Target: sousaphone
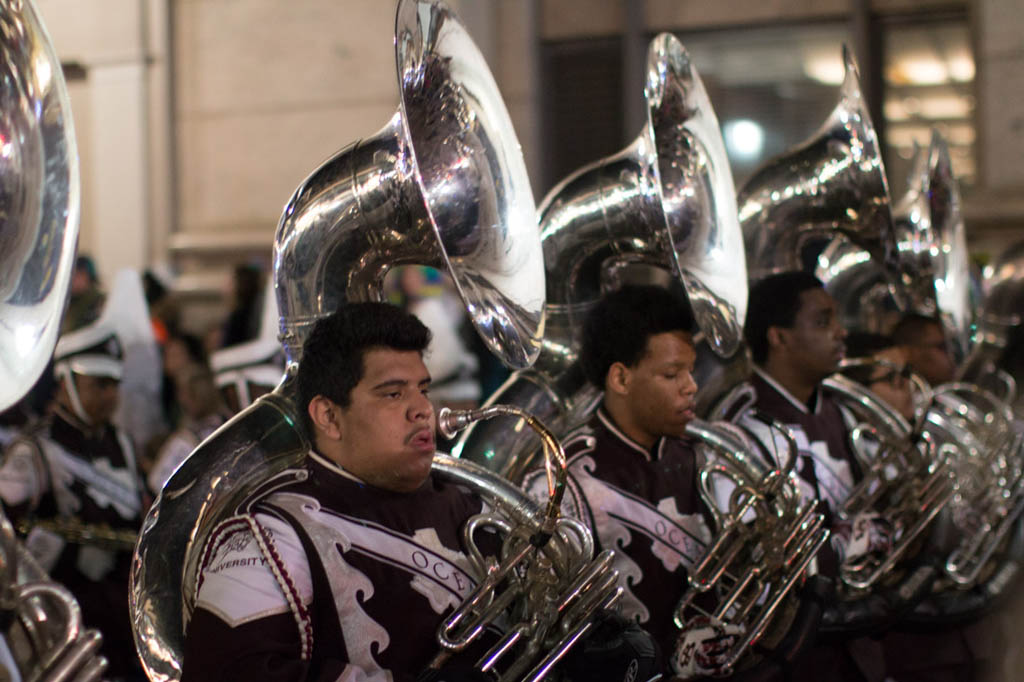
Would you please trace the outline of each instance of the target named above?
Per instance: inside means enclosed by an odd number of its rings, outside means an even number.
[[[184,631],[195,599],[200,550],[217,522],[267,476],[302,462],[310,444],[300,428],[293,400],[293,379],[304,341],[315,323],[345,301],[382,300],[382,281],[390,268],[403,264],[431,265],[450,272],[475,326],[492,351],[513,368],[528,366],[536,357],[544,327],[544,280],[534,201],[516,137],[499,92],[481,55],[460,22],[440,1],[399,0],[396,19],[395,56],[401,103],[398,111],[374,137],[355,142],[328,159],[301,184],[284,209],[274,244],[274,273],[283,342],[289,366],[281,386],[234,417],[193,452],[166,485],[147,515],[134,559],[130,598],[136,645],[151,680],[180,679]]]
[[[747,181],[739,193],[738,202],[751,282],[776,273],[806,269],[829,241],[841,242],[857,253],[851,263],[882,274],[882,293],[904,308],[908,297],[900,277],[899,245],[892,214],[888,185],[876,134],[860,89],[857,67],[849,50],[844,47],[845,76],[839,92],[839,101],[821,128],[804,143],[768,162]],[[892,607],[903,608],[901,600],[920,599],[920,589],[907,586],[918,579],[912,574],[893,593],[900,593],[892,603],[862,599],[841,603],[826,614],[826,622],[842,630],[886,619]],[[905,558],[910,548],[901,546],[878,565],[856,567],[843,576],[855,593],[873,585],[889,568],[888,559]],[[748,383],[734,387],[712,410],[712,415],[742,415],[754,396]],[[923,486],[913,490],[929,503],[922,510],[915,507],[914,534],[919,533],[918,520],[923,524],[935,514],[935,504]],[[848,279],[845,283],[859,294],[865,290],[859,281]],[[948,485],[948,478],[941,471],[936,474],[937,484]],[[949,498],[948,489],[937,495],[940,502]]]
[[[1012,376],[995,383],[1004,390],[997,395],[975,383],[961,381],[927,389],[916,426],[897,429],[925,447],[947,454],[932,457],[930,475],[949,467],[956,472],[957,490],[949,500],[952,510],[939,519],[948,537],[939,543],[946,547],[944,561],[946,574],[962,591],[976,584],[1024,507],[1024,473],[1020,461],[1021,444],[1012,434],[1013,413],[1008,406],[1015,389]],[[970,328],[968,256],[958,184],[953,174],[947,145],[935,130],[930,145],[916,154],[907,191],[894,208],[897,232],[899,269],[895,274],[913,312],[939,319],[953,348],[962,352]],[[838,303],[847,324],[864,329],[897,307],[895,299],[885,296],[887,276],[861,247],[837,237],[820,257],[817,273]],[[1006,304],[1006,287],[990,301],[992,313],[982,317],[978,348],[961,374],[973,374],[976,381],[1000,377],[995,365],[986,377],[978,376],[984,358],[1017,312]],[[943,610],[950,614],[977,600],[943,597]],[[868,420],[881,431],[893,432],[876,416]],[[937,509],[929,505],[914,505],[934,515]],[[924,489],[926,476],[914,483]]]
[[[888,331],[881,327],[886,315],[902,310],[939,318],[956,349],[962,351],[965,347],[970,324],[968,295],[969,281],[966,240],[958,184],[953,174],[947,144],[934,129],[930,144],[915,155],[906,192],[893,207],[897,256],[887,275],[887,264],[871,257],[871,253],[843,235],[837,235],[819,257],[816,274],[839,305],[842,318],[846,328],[880,332]],[[893,295],[894,280],[902,296]]]
[[[643,265],[683,285],[705,344],[717,356],[734,357],[741,344],[747,297],[746,274],[732,178],[718,122],[701,79],[683,46],[670,34],[654,38],[648,52],[646,96],[648,121],[632,144],[618,153],[577,170],[553,189],[541,206],[541,226],[547,282],[547,327],[540,357],[532,368],[516,372],[486,404],[513,403],[539,416],[560,436],[588,417],[601,395],[585,381],[579,366],[579,329],[586,314],[605,292],[619,287],[628,269]],[[747,654],[755,643],[790,652],[799,646],[799,636],[778,647],[787,630],[800,630],[817,617],[811,608],[795,614],[790,593],[827,535],[815,503],[800,504],[792,477],[749,456],[752,450],[730,425],[693,422],[687,432],[698,444],[702,496],[714,516],[715,541],[695,566],[677,609],[677,623],[693,615],[703,593],[712,592],[719,597],[719,610],[711,615],[744,627],[744,636],[723,654],[725,669],[755,663]],[[533,464],[539,443],[518,420],[512,428],[497,422],[476,425],[454,448],[462,456],[518,481]],[[711,495],[712,482],[731,480],[737,493],[720,504]],[[750,556],[762,557],[755,567]],[[757,518],[747,526],[748,514]]]
[[[0,143],[0,321],[0,410],[10,407],[28,391],[46,368],[59,332],[77,247],[80,210],[79,168],[70,105],[60,63],[35,8],[29,0],[1,0],[0,9]]]
[[[1018,241],[1007,248],[986,268],[983,286],[984,295],[971,350],[958,372],[959,380],[980,383],[999,375],[1006,386],[997,392],[1008,403],[1014,403],[1018,397],[1018,386],[1024,377],[1020,372],[1021,361],[1009,354],[1015,334],[1020,334],[1024,301],[1024,241]]]
[[[539,358],[532,368],[514,373],[486,404],[513,403],[536,415],[556,433],[563,434],[593,408],[598,396],[585,380],[578,363],[579,331],[586,314],[606,290],[617,288],[622,269],[641,264],[666,270],[683,285],[706,343],[718,354],[731,356],[741,343],[747,296],[745,264],[735,206],[735,190],[717,119],[701,79],[683,45],[668,33],[654,38],[648,51],[646,88],[647,122],[632,144],[618,153],[577,170],[549,192],[539,211],[547,284],[547,325]],[[512,427],[494,420],[469,429],[452,451],[518,481],[532,465],[541,443],[518,423]]]
[[[29,0],[0,0],[0,141],[0,411],[22,399],[43,372],[54,350],[65,305],[78,237],[80,185],[77,153],[69,99],[59,59],[36,9]],[[66,588],[53,582],[15,537],[10,521],[0,512],[0,608],[5,616],[0,634],[0,670],[6,679],[46,680],[99,680],[108,663],[98,654],[102,636],[84,627],[78,603]]]
[[[762,166],[740,189],[737,202],[747,256],[749,277],[752,282],[774,273],[804,269],[805,260],[818,244],[841,234],[868,252],[875,261],[895,268],[897,254],[888,185],[876,134],[860,89],[858,71],[850,50],[843,46],[845,73],[837,104],[820,129],[805,142]]]

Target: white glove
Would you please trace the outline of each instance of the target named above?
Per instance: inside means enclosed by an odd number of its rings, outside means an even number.
[[[877,514],[870,512],[861,512],[849,521],[836,521],[832,527],[833,546],[838,555],[840,563],[845,563],[871,553],[885,553],[892,549],[894,537],[893,527],[891,523]]]
[[[684,680],[720,674],[730,651],[739,643],[740,638],[745,632],[745,628],[741,625],[725,623],[715,618],[699,616],[688,621],[677,642],[671,663],[674,674]]]

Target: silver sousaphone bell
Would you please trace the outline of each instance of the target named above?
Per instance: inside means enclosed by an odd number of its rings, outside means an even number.
[[[26,395],[42,373],[53,353],[67,296],[79,229],[79,179],[77,154],[69,100],[60,62],[34,5],[28,0],[0,0],[0,237],[0,410],[5,410]],[[9,520],[0,511],[0,607],[6,616],[0,638],[0,671],[6,679],[99,681],[108,663],[99,653],[101,634],[84,628],[78,603],[65,587],[52,582],[15,536]]]
[[[887,275],[883,266],[859,245],[841,235],[834,238],[819,257],[816,273],[840,307],[840,314],[847,328],[881,332],[888,331],[879,327],[887,314],[904,308],[920,314],[940,317],[948,336],[959,351],[964,349],[970,324],[967,249],[958,184],[953,174],[947,145],[937,131],[933,131],[929,147],[919,150],[915,156],[906,192],[896,203],[893,212],[897,250],[896,268]],[[895,280],[904,294],[903,298],[894,298],[890,282]]]
[[[701,79],[682,44],[674,37],[664,33],[652,40],[648,53],[645,95],[648,119],[636,140],[623,151],[578,169],[549,192],[540,209],[547,287],[547,327],[540,356],[533,368],[515,373],[489,400],[488,404],[511,403],[529,410],[557,433],[564,433],[594,406],[595,393],[586,383],[578,364],[579,333],[584,317],[605,290],[616,288],[621,269],[640,263],[670,271],[684,286],[698,323],[710,346],[720,355],[731,356],[740,345],[747,298],[746,271],[734,198],[735,190],[717,119]],[[477,424],[465,433],[452,451],[518,481],[530,466],[540,444],[520,423],[513,426],[496,421]]]
[[[765,164],[741,188],[738,197],[739,217],[744,236],[750,280],[756,281],[770,274],[792,270],[802,270],[805,252],[816,240],[828,240],[841,233],[867,251],[875,261],[896,267],[895,241],[888,187],[876,134],[860,89],[857,67],[849,50],[844,46],[845,75],[837,105],[820,129],[804,143]]]
[[[1007,349],[1015,332],[1019,332],[1024,306],[1024,241],[1018,241],[1003,252],[985,269],[984,298],[973,339],[971,351],[958,371],[958,379],[980,383],[999,375],[1006,385],[999,393],[1011,405],[1019,398],[1018,386],[1024,379],[1019,370],[1019,362],[1016,376],[1009,373]]]
[[[48,363],[59,331],[75,256],[79,224],[79,168],[69,100],[59,60],[32,3],[27,0],[0,0],[0,129],[0,339],[0,411],[19,401],[37,380]]]
[[[269,476],[301,462],[309,448],[294,407],[292,378],[305,340],[315,322],[345,301],[382,300],[382,281],[391,266],[422,263],[449,271],[480,335],[509,367],[526,367],[536,358],[544,326],[544,280],[534,201],[516,137],[499,92],[483,58],[457,17],[438,1],[399,0],[396,19],[395,51],[401,106],[377,136],[354,143],[326,161],[301,184],[285,208],[274,243],[274,277],[289,369],[280,387],[241,412],[198,447],[170,479],[147,515],[133,562],[130,603],[137,648],[151,681],[180,679],[185,630],[195,598],[201,548],[217,523]]]
[[[316,320],[331,313],[343,301],[380,300],[383,280],[390,268],[404,264],[431,265],[451,274],[476,328],[487,345],[512,368],[528,367],[537,357],[543,332],[544,275],[536,226],[536,208],[517,139],[500,94],[481,55],[460,23],[437,2],[400,2],[396,28],[396,60],[401,98],[400,109],[376,136],[355,142],[328,160],[302,183],[284,210],[275,241],[275,284],[281,316],[282,338],[290,363],[300,359],[302,341]]]

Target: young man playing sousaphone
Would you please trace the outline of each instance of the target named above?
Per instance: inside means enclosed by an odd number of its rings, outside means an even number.
[[[435,414],[428,395],[431,378],[421,358],[431,334],[417,318],[385,303],[344,304],[335,314],[319,321],[305,344],[297,379],[298,400],[313,446],[304,463],[271,479],[211,534],[202,564],[195,612],[187,629],[182,682],[237,680],[250,682],[291,681],[443,680],[449,682],[492,679],[474,669],[477,656],[456,656],[438,670],[429,667],[438,652],[437,628],[475,586],[460,538],[464,523],[483,508],[478,496],[430,473],[435,450]],[[567,655],[582,680],[620,680],[635,665],[638,680],[649,680],[655,648],[643,631],[602,628],[602,638],[591,637]]]
[[[793,271],[768,276],[751,287],[745,334],[755,365],[752,383],[756,393],[756,409],[788,426],[795,438],[799,456],[797,468],[805,496],[821,499],[830,515],[838,511],[861,476],[861,468],[851,449],[848,434],[852,419],[845,417],[838,403],[822,388],[822,381],[837,370],[845,354],[847,334],[837,315],[835,302],[817,278],[808,273]],[[852,682],[882,682],[886,679],[951,681],[973,679],[971,656],[960,632],[938,632],[928,635],[890,633],[883,638],[860,637],[839,641],[823,641],[805,653],[794,679],[812,681],[825,679]],[[898,531],[877,515],[863,514],[845,523],[831,516],[832,542],[817,555],[820,572],[837,579],[841,562],[869,552],[887,552]],[[762,432],[767,451],[774,449],[772,435]]]
[[[592,528],[600,549],[614,549],[624,595],[620,601],[622,615],[638,623],[655,636],[669,662],[667,674],[685,680],[721,674],[724,657],[743,634],[743,627],[697,615],[681,629],[674,622],[674,612],[688,586],[687,573],[703,557],[712,538],[712,524],[698,492],[699,463],[692,444],[687,440],[686,427],[695,417],[696,383],[692,375],[697,357],[693,339],[694,318],[688,304],[661,287],[627,286],[604,297],[585,320],[580,360],[589,381],[604,391],[602,403],[591,419],[564,439],[570,474],[563,509]],[[532,472],[523,483],[530,495],[540,498],[546,489],[542,472]],[[774,675],[762,668],[758,679],[771,679]]]

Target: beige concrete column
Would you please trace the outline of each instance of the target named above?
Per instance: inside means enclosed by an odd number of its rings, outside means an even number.
[[[176,207],[174,203],[175,178],[172,87],[170,0],[144,0],[146,14],[143,29],[146,35],[145,97],[148,171],[148,198],[147,213],[148,233],[146,257],[148,263],[166,263],[168,259],[168,244],[176,223]]]
[[[149,47],[152,42],[150,15],[165,16],[166,12],[160,9],[168,0],[38,0],[38,5],[62,63],[75,62],[85,69],[85,79],[72,85],[72,108],[79,145],[81,173],[83,177],[81,250],[90,252],[96,259],[102,277],[108,282],[116,271],[125,267],[142,269],[154,258],[150,248],[155,228],[165,233],[169,230],[166,170],[158,175],[153,172],[153,149],[165,149],[161,156],[165,163],[170,159],[165,140],[155,146],[151,145],[151,108],[149,83],[151,74],[167,71],[166,48],[151,54]],[[153,187],[154,176],[164,185]]]
[[[91,67],[88,74],[90,95],[92,128],[89,132],[91,139],[91,158],[82,158],[82,173],[92,176],[90,197],[82,199],[92,202],[93,253],[104,280],[110,282],[117,271],[125,267],[140,268],[147,263],[147,240],[149,231],[147,203],[148,191],[145,66],[140,60]]]
[[[540,26],[538,0],[520,0],[514,3],[500,2],[498,8],[498,25],[500,29],[495,37],[497,51],[501,59],[496,67],[496,77],[518,137],[532,184],[535,199],[540,203],[544,189],[540,186],[542,154],[540,143],[540,83],[539,30]]]
[[[976,57],[981,137],[979,153],[981,176],[985,187],[995,192],[1010,191],[1024,195],[1024,17],[1019,0],[980,0],[976,8],[978,27],[977,53]]]
[[[965,205],[965,214],[972,250],[995,256],[1009,244],[1024,238],[1024,17],[1019,0],[980,0],[972,6],[972,20],[975,31],[976,93],[978,183]]]

